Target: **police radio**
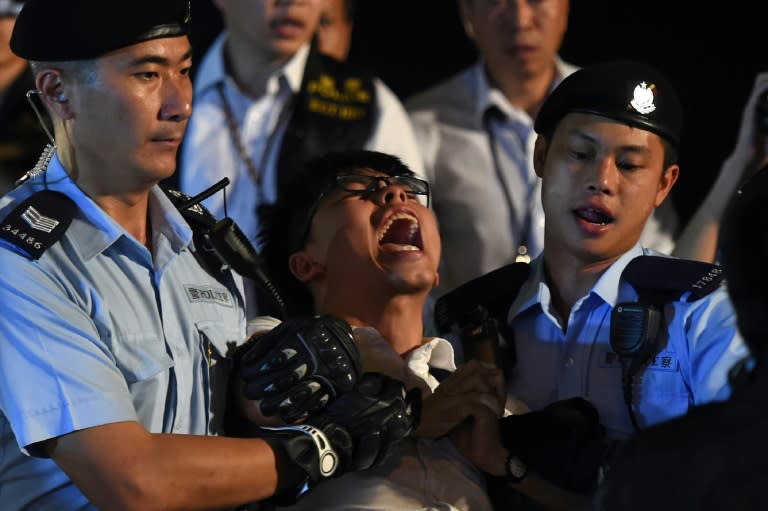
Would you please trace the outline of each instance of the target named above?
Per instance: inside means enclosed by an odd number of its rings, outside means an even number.
[[[217,221],[200,203],[229,184],[230,180],[226,177],[197,195],[190,197],[173,190],[164,190],[193,229],[195,240],[206,266],[214,271],[219,272],[228,267],[239,274],[256,282],[268,296],[277,308],[281,318],[286,316],[285,304],[276,287],[264,270],[262,258],[235,222],[228,216]]]

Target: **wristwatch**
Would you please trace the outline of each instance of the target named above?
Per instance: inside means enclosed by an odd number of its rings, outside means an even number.
[[[507,459],[505,469],[506,467],[506,477],[507,481],[517,483],[523,480],[526,476],[528,472],[528,467],[526,463],[521,460],[518,456],[510,453],[509,457]]]

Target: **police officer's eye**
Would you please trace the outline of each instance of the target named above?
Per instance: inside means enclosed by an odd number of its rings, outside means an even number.
[[[590,157],[590,153],[586,151],[579,150],[575,149],[571,149],[570,151],[569,149],[569,154],[575,159],[580,161],[582,160],[586,160]]]
[[[617,167],[618,168],[625,171],[630,171],[638,169],[642,167],[642,165],[637,164],[633,162],[621,160],[616,163]]]

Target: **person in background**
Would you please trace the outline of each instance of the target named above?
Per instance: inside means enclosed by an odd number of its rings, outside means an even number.
[[[764,267],[768,254],[768,240],[764,234],[768,228],[768,172],[764,169],[745,182],[731,198],[723,216],[718,246],[726,278],[726,288],[736,311],[738,327],[752,354],[751,364],[734,366],[731,376],[733,393],[726,402],[703,404],[691,409],[686,415],[644,430],[623,447],[596,496],[594,510],[599,511],[657,509],[661,510],[692,509],[706,510],[729,509],[758,510],[768,507],[768,495],[765,491],[768,474],[765,463],[768,447],[765,441],[765,430],[768,425],[768,377],[766,373],[768,358],[768,333],[765,320],[768,309],[768,273]],[[742,169],[747,175],[751,169]],[[764,82],[757,92],[764,89]],[[740,170],[731,166],[730,171]]]
[[[34,88],[33,78],[26,60],[14,54],[10,48],[10,38],[17,16],[23,5],[23,0],[0,0],[0,121],[0,185],[0,195],[11,189],[17,179],[34,166],[48,141],[44,130],[25,97],[27,91]]]
[[[260,431],[261,438],[225,438],[224,415],[235,409],[229,391],[237,347],[245,343],[246,329],[242,280],[226,266],[200,263],[213,248],[201,242],[190,222],[210,220],[199,207],[183,206],[188,198],[161,190],[157,184],[175,171],[177,151],[191,112],[192,97],[189,1],[136,0],[117,17],[112,3],[95,0],[28,0],[19,14],[10,42],[13,52],[31,63],[36,91],[52,120],[55,143],[21,184],[0,199],[0,379],[0,484],[2,509],[90,510],[99,509],[224,509],[278,495],[295,494],[331,476],[367,466],[401,438],[384,430],[407,433],[410,422],[401,384],[391,379],[383,389],[349,388],[345,398],[370,407],[337,406],[335,400],[309,418],[302,430]],[[236,367],[260,367],[270,360],[257,357]],[[380,442],[362,445],[362,434],[378,436]],[[367,433],[351,427],[356,420],[367,423]],[[340,377],[355,376],[347,369]]]
[[[570,0],[457,0],[466,32],[480,54],[475,64],[405,101],[422,148],[427,176],[433,188],[434,208],[437,215],[445,248],[440,287],[435,292],[439,296],[474,278],[517,260],[529,261],[542,250],[544,238],[544,214],[541,203],[541,183],[533,168],[534,120],[546,96],[577,67],[564,61],[557,55],[568,26]],[[650,218],[642,239],[645,245],[667,252],[671,250],[676,229],[676,216],[670,201],[666,201]]]
[[[356,12],[356,0],[327,0],[321,14],[316,35],[320,53],[330,56],[340,61],[346,61],[349,55]]]

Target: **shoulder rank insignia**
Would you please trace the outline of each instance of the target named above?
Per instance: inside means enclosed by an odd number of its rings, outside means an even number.
[[[43,190],[31,196],[17,206],[0,222],[0,238],[4,239],[21,249],[34,259],[39,259],[43,253],[61,239],[68,228],[75,214],[77,207],[73,200],[62,193],[50,190]]]

